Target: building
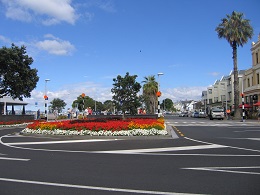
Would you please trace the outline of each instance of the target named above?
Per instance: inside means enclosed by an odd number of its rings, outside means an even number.
[[[203,91],[202,94],[202,102],[204,106],[205,111],[207,107],[218,106],[220,106],[231,109],[234,103],[234,90],[233,86],[234,80],[234,75],[232,70],[228,76],[222,76],[221,80],[216,80],[214,84],[211,86],[207,88],[207,91]],[[241,82],[245,71],[244,70],[240,70],[239,72],[238,70],[239,83],[242,83]],[[240,84],[239,87],[239,91],[243,90],[242,89],[242,85]],[[242,100],[240,98],[239,102],[241,105]]]
[[[256,43],[252,42],[251,48],[252,58],[252,66],[250,69],[246,70],[243,77],[243,81],[244,93],[245,103],[250,105],[251,106],[250,111],[252,112],[256,112],[256,108],[258,108],[254,106],[254,104],[260,101],[260,33],[258,36],[258,39]]]
[[[28,103],[15,99],[10,98],[12,97],[5,97],[7,96],[0,98],[0,111],[1,109],[0,115],[15,115],[15,106],[22,106],[23,108],[22,114],[25,114],[25,107]]]
[[[253,116],[253,119],[257,112],[257,106],[254,105],[255,103],[260,102],[260,33],[258,39],[256,43],[252,42],[251,50],[252,56],[252,66],[250,69],[238,71],[239,83],[239,93],[242,94],[243,92],[244,100],[244,104],[248,104],[246,108],[249,114],[249,117]],[[214,84],[206,89],[208,90],[202,92],[202,101],[204,105],[204,109],[214,106],[222,106],[225,108],[230,108],[232,111],[232,107],[234,104],[234,75],[232,70],[228,76],[223,76],[220,80],[216,80]],[[239,100],[240,107],[242,103],[242,96]]]
[[[27,115],[25,111],[25,107],[28,103],[15,99],[10,98],[12,97],[3,97],[1,98],[0,99],[0,120],[1,122],[6,121],[29,121],[34,119],[34,115]],[[17,110],[16,107],[21,107],[22,105],[22,109],[21,113],[16,113],[15,110]]]

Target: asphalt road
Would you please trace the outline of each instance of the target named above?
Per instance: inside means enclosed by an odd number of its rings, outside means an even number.
[[[0,128],[0,194],[104,194],[260,194],[260,131],[259,124],[251,122],[244,124],[234,121],[210,121],[205,119],[182,118],[169,116],[166,120],[167,125],[172,128],[172,136],[156,137],[118,137],[114,138],[96,137],[33,136],[22,136],[18,134],[21,129],[17,128]]]

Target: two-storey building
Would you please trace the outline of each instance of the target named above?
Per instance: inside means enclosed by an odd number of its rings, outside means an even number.
[[[257,108],[254,104],[260,101],[260,33],[258,36],[258,39],[256,43],[252,42],[251,48],[252,58],[252,66],[250,69],[246,70],[244,76],[243,75],[243,80],[244,92],[245,102],[251,106],[251,110],[253,113],[256,112],[256,108]]]

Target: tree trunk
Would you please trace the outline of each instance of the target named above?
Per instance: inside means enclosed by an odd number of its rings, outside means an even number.
[[[241,119],[240,113],[239,110],[239,81],[238,76],[237,59],[237,44],[234,40],[232,44],[233,52],[233,64],[234,80],[234,119]]]

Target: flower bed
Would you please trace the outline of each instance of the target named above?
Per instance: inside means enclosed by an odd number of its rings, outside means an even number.
[[[0,127],[13,127],[27,125],[33,122],[34,121],[7,121],[5,122],[0,122]]]
[[[165,130],[164,119],[129,119],[125,120],[111,119],[95,119],[93,120],[72,120],[49,122],[41,122],[37,121],[33,123],[28,125],[22,132],[27,134],[32,133],[37,134],[60,135],[81,135],[102,136],[139,136],[143,135],[147,136],[152,135],[166,135],[169,133]]]

